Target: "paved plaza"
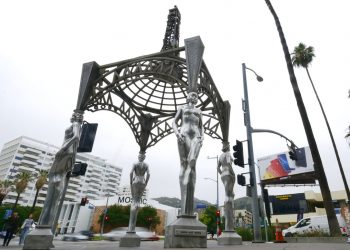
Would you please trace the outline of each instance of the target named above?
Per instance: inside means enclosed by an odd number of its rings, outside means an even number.
[[[235,249],[240,250],[304,250],[350,250],[350,244],[346,243],[259,243],[243,242],[243,245],[227,246],[218,246],[217,241],[213,240],[208,240],[207,249],[231,250]],[[150,250],[157,250],[164,249],[164,241],[150,242],[141,242],[141,247],[137,248],[119,248],[119,242],[103,241],[93,241],[71,242],[67,242],[59,240],[54,240],[55,249],[54,247],[53,250],[75,250],[73,249],[90,250],[99,249],[104,250],[127,249]],[[0,247],[0,249],[22,249],[18,244],[18,240],[14,239],[8,247]]]

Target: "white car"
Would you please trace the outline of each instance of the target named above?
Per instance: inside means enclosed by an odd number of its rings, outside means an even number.
[[[76,233],[68,234],[64,235],[62,238],[63,241],[76,241],[91,240],[93,236],[93,233],[91,231],[87,231],[87,230],[85,231],[81,231]]]
[[[115,241],[119,241],[121,237],[122,237],[126,234],[127,230],[127,228],[126,227],[122,227],[113,230],[108,233],[102,235],[102,238],[106,240]],[[145,228],[140,227],[136,227],[136,234],[140,237],[142,241],[147,241],[147,240],[151,241],[155,241],[159,240],[159,236]]]
[[[296,224],[286,229],[282,230],[282,235],[288,237],[294,236],[294,235],[306,233],[314,231],[324,232],[325,233],[329,233],[329,229],[327,217],[326,215],[322,216],[318,216],[305,218],[301,220]],[[344,219],[341,215],[337,214],[336,216],[340,227],[341,233],[344,235],[349,235],[349,232]]]

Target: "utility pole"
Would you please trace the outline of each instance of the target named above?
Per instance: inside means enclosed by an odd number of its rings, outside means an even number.
[[[257,77],[257,79],[260,83],[263,79],[252,70],[246,67],[245,63],[243,63],[242,66],[243,79],[244,95],[243,107],[244,115],[244,121],[246,128],[248,147],[248,161],[250,174],[250,178],[252,181],[251,185],[252,201],[252,206],[253,226],[254,238],[253,242],[258,243],[263,242],[262,239],[260,224],[259,210],[258,201],[259,203],[257,192],[257,187],[255,169],[254,156],[252,136],[253,129],[251,126],[250,117],[249,102],[247,85],[246,74],[247,69],[253,72]]]

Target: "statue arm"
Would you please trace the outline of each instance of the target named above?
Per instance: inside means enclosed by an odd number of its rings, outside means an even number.
[[[221,166],[222,164],[220,160],[219,159],[217,166],[217,170],[220,175],[221,175],[222,171],[221,170]]]
[[[150,174],[149,169],[147,165],[146,176],[145,185],[146,187],[149,180],[150,176]]]
[[[229,168],[230,173],[233,175],[234,175],[234,172],[232,167],[232,163],[234,160],[231,154],[232,153],[228,153],[229,160],[228,163],[230,167]]]
[[[135,164],[134,164],[131,170],[130,175],[130,186],[132,186],[134,172],[135,166]]]
[[[174,118],[172,125],[173,130],[175,134],[179,140],[182,140],[182,136],[179,132],[179,129],[177,123],[182,117],[182,109],[184,108],[180,107],[177,112]]]
[[[201,139],[203,142],[204,138],[204,131],[203,122],[202,113],[200,113],[199,128],[201,136]]]

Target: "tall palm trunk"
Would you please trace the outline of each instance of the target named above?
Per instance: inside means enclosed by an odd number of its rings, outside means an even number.
[[[315,94],[321,109],[323,116],[325,120],[326,124],[332,143],[333,148],[335,153],[338,165],[340,170],[344,185],[347,196],[348,201],[350,201],[350,193],[349,188],[347,183],[346,178],[339,155],[335,142],[328,120],[317,92],[309,72],[308,67],[304,68],[306,69],[307,74],[310,81]]]
[[[12,210],[14,211],[16,209],[18,201],[20,197],[20,193],[18,193],[13,207]]]
[[[31,213],[35,212],[34,211],[37,200],[37,199],[40,189],[37,189],[36,192],[35,196],[31,210]]]
[[[266,0],[265,1],[274,18],[281,42],[290,78],[290,80],[294,93],[299,111],[310,148],[312,156],[314,162],[314,166],[317,179],[318,179],[322,195],[330,229],[330,236],[340,236],[341,234],[339,226],[335,213],[330,191],[319,152],[308,117],[297,82],[294,72],[294,70],[290,56],[289,50],[287,45],[281,25],[278,17],[270,1]]]

